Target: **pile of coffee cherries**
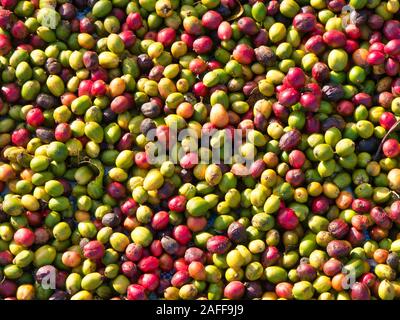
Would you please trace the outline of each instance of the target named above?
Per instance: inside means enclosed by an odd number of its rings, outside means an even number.
[[[400,299],[400,133],[400,5],[398,0],[79,0],[0,0],[0,298],[10,300],[81,300],[208,299],[387,300]],[[214,158],[215,152],[239,141],[240,145],[231,156]],[[209,145],[198,143],[209,138]]]

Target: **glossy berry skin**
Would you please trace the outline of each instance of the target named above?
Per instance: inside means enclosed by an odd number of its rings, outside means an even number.
[[[400,143],[395,139],[389,139],[385,141],[383,145],[382,150],[385,156],[389,158],[393,158],[397,157],[400,153]]]
[[[37,127],[43,124],[44,120],[45,120],[42,112],[40,108],[34,108],[30,110],[29,110],[26,116],[26,120],[28,124],[34,127]]]
[[[381,116],[379,120],[380,125],[386,129],[387,130],[389,130],[397,122],[396,118],[393,113],[389,112],[384,112]]]

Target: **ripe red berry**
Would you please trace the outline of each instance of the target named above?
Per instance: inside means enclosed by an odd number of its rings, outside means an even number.
[[[45,119],[43,114],[40,108],[34,108],[30,110],[29,110],[26,116],[26,120],[28,124],[34,127],[38,127],[38,126],[42,125]]]

